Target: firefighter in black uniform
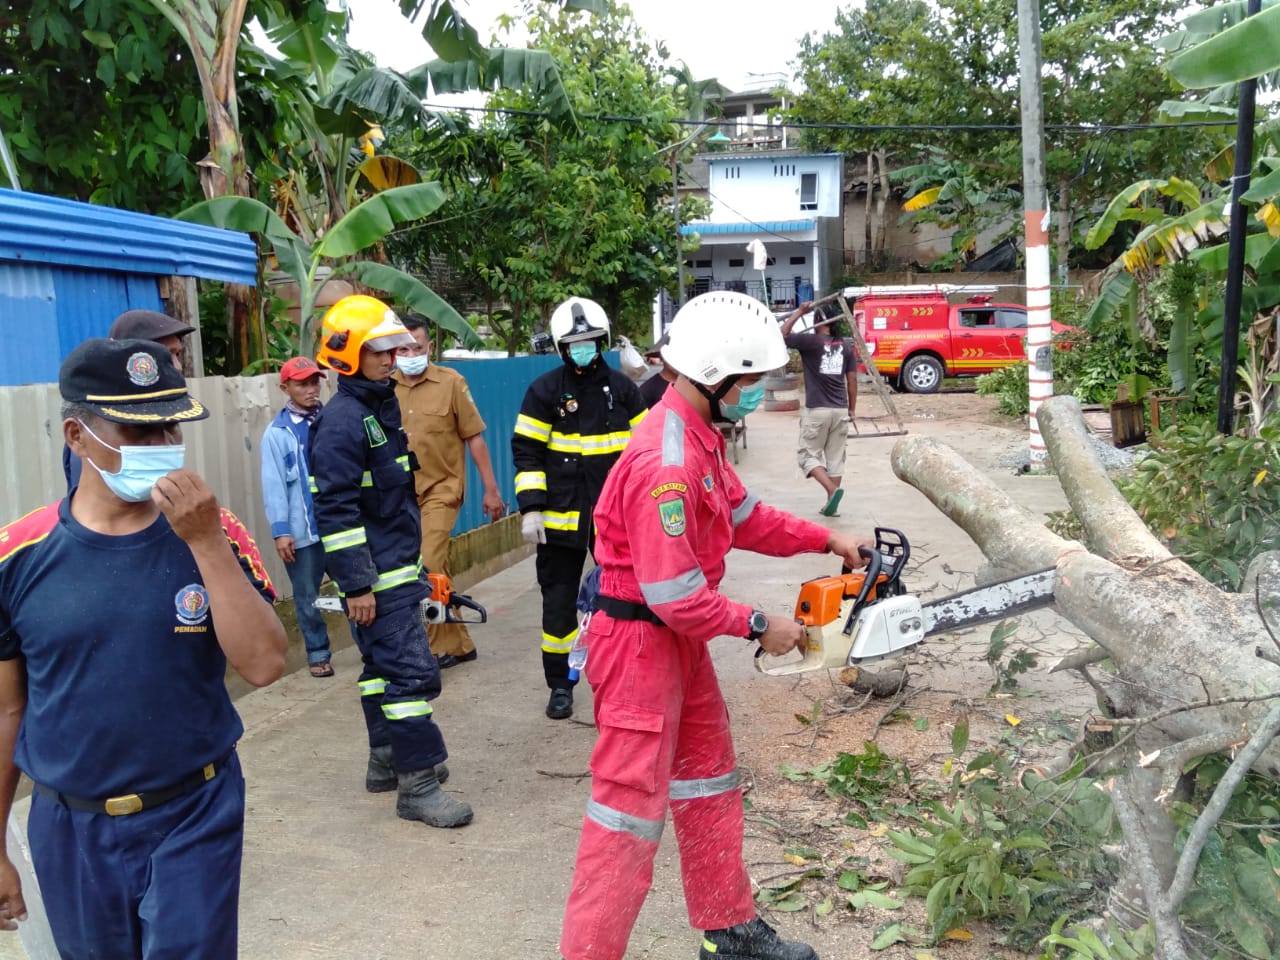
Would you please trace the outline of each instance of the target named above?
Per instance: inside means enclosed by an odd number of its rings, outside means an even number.
[[[462,826],[472,821],[472,807],[442,792],[447,751],[429,702],[441,693],[440,673],[421,618],[420,603],[431,592],[420,557],[420,518],[414,490],[413,461],[390,374],[398,346],[414,343],[411,335],[387,304],[368,296],[350,296],[336,302],[324,316],[317,362],[339,373],[337,392],[311,426],[308,453],[316,521],[325,551],[325,569],[341,590],[365,665],[358,684],[371,747],[365,786],[371,793],[398,789],[397,814],[438,827]]]
[[[551,692],[545,714],[554,720],[572,716],[573,682],[569,679],[568,656],[577,635],[576,600],[585,559],[595,540],[592,514],[606,477],[647,409],[631,379],[607,365],[600,351],[609,345],[610,323],[602,307],[587,298],[570,298],[554,310],[549,329],[564,366],[541,375],[528,386],[516,424],[512,441],[516,491],[524,539],[537,545],[536,572],[542,595],[542,660],[547,685]]]

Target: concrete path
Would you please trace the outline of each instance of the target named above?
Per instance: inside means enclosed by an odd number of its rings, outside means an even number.
[[[336,679],[315,680],[303,669],[236,701],[247,730],[239,749],[248,783],[248,810],[240,921],[242,956],[253,960],[455,958],[470,960],[553,960],[589,782],[585,776],[594,736],[589,688],[580,685],[573,721],[553,722],[543,716],[546,697],[539,661],[539,603],[531,558],[469,588],[488,608],[491,623],[473,630],[481,657],[445,672],[444,692],[433,706],[450,748],[450,789],[475,807],[475,822],[465,829],[444,832],[397,819],[394,794],[368,795],[362,786],[367,747],[357,697],[358,654],[350,646],[335,655]],[[904,528],[922,556],[941,556],[955,569],[976,570],[981,560],[975,547],[916,492],[893,478],[887,458],[894,438],[851,440],[841,517],[822,521],[859,532],[877,523]],[[816,483],[802,479],[795,464],[796,413],[753,413],[738,469],[748,486],[767,501],[815,519],[823,500]],[[653,888],[632,938],[628,960],[691,960],[699,942],[684,917],[673,831],[665,831]],[[1052,478],[1015,478],[998,460],[1027,441],[1021,431],[932,419],[908,420],[907,429],[951,440],[1033,512],[1062,508],[1061,490]],[[790,612],[800,581],[832,570],[832,558],[804,557],[788,562],[738,553],[731,559],[725,592],[774,612]],[[714,648],[734,720],[766,681],[755,675],[742,640],[715,640]],[[0,957],[23,956],[15,938],[0,935]],[[800,710],[812,700],[781,684],[770,696],[794,697]]]

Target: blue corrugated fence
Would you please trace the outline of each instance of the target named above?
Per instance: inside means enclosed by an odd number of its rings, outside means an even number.
[[[510,443],[519,409],[528,385],[539,375],[563,363],[556,354],[498,359],[444,362],[440,365],[456,370],[465,377],[486,427],[484,434],[501,494],[511,510],[515,509],[514,472]],[[483,525],[487,522],[482,510],[483,488],[479,475],[468,453],[467,462],[466,495],[461,512],[452,532],[455,536]],[[606,357],[611,366],[617,367],[617,352],[612,350]]]

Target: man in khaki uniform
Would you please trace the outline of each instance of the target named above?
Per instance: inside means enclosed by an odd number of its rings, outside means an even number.
[[[465,490],[465,445],[477,467],[484,486],[483,513],[492,521],[503,517],[506,507],[497,485],[487,445],[483,437],[485,426],[461,373],[430,363],[431,341],[426,320],[410,315],[403,319],[416,343],[399,348],[393,379],[409,443],[420,465],[415,475],[416,492],[421,515],[423,561],[429,571],[451,574],[448,564],[449,536],[460,512]],[[429,627],[430,646],[442,669],[476,659],[477,653],[466,626],[459,624],[442,624]]]

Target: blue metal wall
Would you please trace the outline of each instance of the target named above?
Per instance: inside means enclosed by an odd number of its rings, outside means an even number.
[[[529,383],[541,374],[560,365],[562,361],[555,354],[501,359],[444,362],[440,365],[456,370],[465,377],[477,406],[486,424],[484,435],[491,457],[499,489],[510,510],[515,511],[514,470],[510,443],[519,409]],[[482,510],[483,488],[479,475],[468,453],[465,501],[452,534],[457,535],[484,525],[486,521]],[[611,351],[605,355],[611,366],[618,367],[617,352]]]
[[[87,338],[105,336],[114,318],[128,308],[163,309],[155,277],[0,261],[0,340],[5,346],[0,352],[0,386],[56,382],[61,360],[78,344]]]

